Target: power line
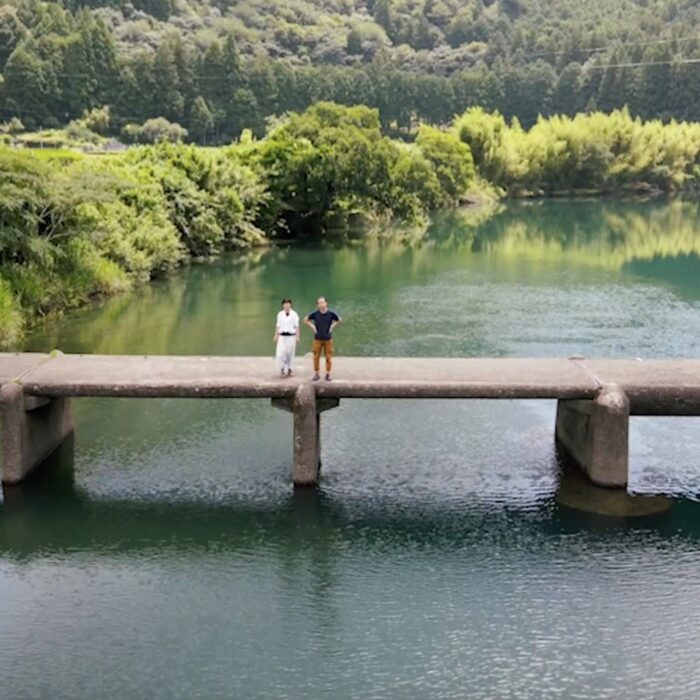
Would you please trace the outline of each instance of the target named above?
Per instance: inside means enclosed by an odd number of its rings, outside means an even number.
[[[686,42],[700,40],[700,35],[692,35],[692,36],[644,41],[639,41],[615,44],[610,44],[606,46],[587,48],[572,48],[564,50],[542,51],[524,54],[528,57],[557,56],[566,55],[573,53],[601,53],[612,49],[647,46],[674,43],[684,43]]]
[[[641,62],[632,62],[612,64],[608,64],[587,66],[584,70],[603,70],[611,68],[643,67],[647,66],[676,65],[700,64],[700,58],[692,58],[688,59],[681,59],[661,61]]]

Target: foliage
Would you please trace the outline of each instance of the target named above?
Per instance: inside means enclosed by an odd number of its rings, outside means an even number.
[[[302,114],[293,113],[264,139],[248,150],[248,161],[259,170],[272,196],[264,213],[269,224],[273,223],[295,236],[314,236],[328,228],[348,225],[355,216],[395,217],[414,222],[431,206],[438,203],[435,193],[436,176],[418,151],[406,148],[382,135],[377,111],[362,106],[345,107],[332,103],[319,103]]]
[[[0,124],[0,133],[5,134],[15,134],[24,131],[24,126],[20,119],[13,117],[7,121]]]
[[[439,182],[441,195],[439,204],[445,206],[458,203],[474,180],[475,172],[472,154],[469,146],[458,138],[454,133],[441,131],[437,128],[426,125],[421,125],[416,142],[421,152],[431,164]]]
[[[480,106],[531,127],[542,116],[628,107],[631,114],[647,119],[700,120],[700,66],[697,62],[700,38],[689,30],[700,22],[700,6],[693,0],[509,0],[271,0],[138,0],[66,0],[62,4],[37,0],[6,0],[0,7],[0,119],[20,118],[29,130],[59,128],[95,108],[110,107],[109,136],[119,135],[125,127],[133,142],[186,138],[184,130],[175,137],[161,121],[153,124],[156,133],[146,134],[142,125],[160,117],[187,130],[190,139],[209,144],[232,142],[246,128],[263,137],[268,116],[303,110],[321,100],[378,108],[383,127],[411,132],[417,120],[442,126],[469,107]]]
[[[223,247],[245,247],[263,242],[264,234],[256,225],[260,208],[267,199],[264,185],[254,171],[243,163],[236,147],[220,149],[201,149],[194,146],[181,146],[162,143],[156,146],[139,149],[128,153],[127,162],[148,168],[149,177],[160,189],[169,218],[190,254],[194,256],[207,256],[221,252]]]
[[[293,113],[272,126],[264,139],[256,141],[249,132],[238,144],[213,149],[162,141],[154,145],[134,147],[121,154],[85,156],[73,151],[0,148],[0,280],[0,342],[14,343],[26,316],[30,318],[83,304],[94,295],[115,293],[158,275],[192,257],[209,257],[227,248],[244,248],[265,243],[270,235],[319,236],[331,228],[351,226],[359,222],[394,220],[422,225],[429,209],[458,200],[474,175],[470,149],[452,134],[424,128],[414,146],[383,136],[377,110],[322,102],[303,113]],[[96,127],[102,112],[85,114],[74,128]]]
[[[20,307],[11,285],[4,277],[0,276],[0,347],[12,347],[17,345],[21,338],[23,329],[23,319]]]
[[[134,124],[127,124],[122,131],[122,135],[127,142],[151,144],[161,142],[181,142],[187,135],[187,130],[183,128],[180,124],[169,122],[164,116],[146,120],[142,125]]]
[[[383,134],[378,109],[321,102],[303,112],[292,112],[270,124],[266,137],[257,140],[246,130],[238,143],[215,148],[162,141],[111,155],[83,155],[73,151],[53,149],[35,150],[0,147],[0,343],[14,345],[28,319],[83,304],[97,294],[112,294],[162,274],[189,259],[216,255],[227,248],[248,248],[278,236],[318,237],[335,228],[390,220],[422,226],[431,210],[473,199],[475,190],[491,194],[494,188],[512,194],[638,190],[675,191],[700,185],[700,123],[634,119],[628,110],[541,118],[530,129],[479,108],[469,109],[446,130],[422,124],[413,143],[392,139]],[[101,109],[80,117],[78,125],[91,133],[107,120]],[[205,117],[206,97],[197,97]]]
[[[243,247],[262,242],[263,235],[254,222],[265,192],[256,175],[229,148],[210,151],[164,143],[156,146],[138,148],[119,156],[80,156],[73,152],[20,150],[0,148],[0,342],[6,346],[17,344],[25,319],[81,305],[95,295],[115,293],[167,271],[191,255],[213,255],[226,246]]]
[[[600,113],[580,114],[572,118],[565,116],[542,118],[529,130],[524,130],[515,119],[509,126],[501,115],[474,107],[456,120],[455,127],[462,141],[469,145],[480,173],[495,185],[513,193],[528,191],[546,193],[583,190],[596,191],[615,191],[623,189],[638,189],[670,191],[698,186],[700,174],[700,124],[671,121],[668,125],[656,120],[646,122],[632,117],[626,108],[609,114]]]

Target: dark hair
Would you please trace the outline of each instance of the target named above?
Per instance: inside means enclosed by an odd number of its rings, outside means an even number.
[[[327,298],[325,296],[321,295],[317,297],[317,303],[322,299],[327,302]]]
[[[292,304],[292,300],[289,298],[284,298],[281,303],[281,305],[285,305],[283,304],[288,303]]]

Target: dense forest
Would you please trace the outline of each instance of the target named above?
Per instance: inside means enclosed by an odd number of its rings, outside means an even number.
[[[644,118],[700,120],[700,36],[692,30],[700,24],[700,6],[693,0],[379,0],[65,0],[7,0],[0,8],[0,122],[5,133],[71,125],[76,136],[85,128],[84,115],[92,110],[107,116],[94,128],[129,141],[150,141],[167,131],[199,143],[225,143],[237,138],[245,128],[263,136],[268,119],[325,100],[378,108],[382,126],[396,133],[410,130],[417,121],[443,125],[472,105],[500,111],[508,120],[515,116],[525,128],[535,123],[538,115],[573,115],[582,111],[607,111],[627,105],[632,115]]]

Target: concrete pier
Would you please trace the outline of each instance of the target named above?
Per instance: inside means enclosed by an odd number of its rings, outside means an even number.
[[[628,483],[629,424],[630,404],[625,392],[618,385],[609,385],[601,388],[592,401],[580,400],[558,400],[555,433],[557,442],[579,466],[593,483],[599,486],[615,488],[624,488]]]
[[[319,465],[318,416],[316,410],[316,394],[310,383],[300,385],[296,391],[294,399],[293,428],[293,476],[294,484],[298,486],[314,485],[317,481]]]
[[[343,399],[558,399],[556,441],[568,452],[593,483],[618,489],[627,485],[628,459],[628,421],[630,415],[700,415],[700,359],[642,360],[619,360],[570,358],[339,358],[333,382],[311,382],[310,358],[300,358],[294,378],[279,378],[271,358],[261,357],[157,356],[125,356],[0,353],[0,405],[2,409],[2,479],[6,484],[20,481],[72,431],[69,397],[200,398],[268,398],[276,406],[293,413],[293,481],[298,486],[314,485],[319,478],[322,412],[334,407]]]
[[[0,438],[3,444],[0,452],[2,459],[2,482],[11,484],[18,483],[27,477],[29,473],[53,452],[73,432],[73,424],[70,399],[25,396],[22,386],[14,382],[0,386],[1,425]]]
[[[299,487],[315,485],[318,481],[321,464],[321,413],[339,406],[339,399],[317,399],[315,387],[309,382],[299,385],[293,398],[272,398],[272,405],[282,410],[292,413],[294,417],[293,438],[293,479],[294,485]],[[311,416],[315,424],[311,427]]]

